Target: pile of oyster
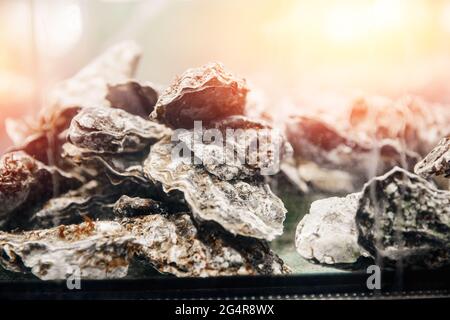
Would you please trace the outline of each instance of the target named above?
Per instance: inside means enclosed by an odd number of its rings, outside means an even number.
[[[309,213],[303,217],[297,228],[295,241],[298,253],[304,258],[312,262],[347,269],[358,269],[373,263],[386,268],[423,268],[432,269],[450,266],[450,190],[448,182],[450,174],[450,137],[446,137],[427,155],[415,165],[413,173],[399,167],[395,167],[383,175],[371,179],[363,186],[362,191],[350,194],[344,197],[332,197],[313,202]]]
[[[142,261],[149,269],[178,276],[202,276],[289,273],[289,269],[269,247],[268,242],[282,234],[286,210],[281,200],[273,193],[261,174],[289,152],[290,146],[280,133],[263,145],[253,134],[272,127],[266,122],[245,117],[247,87],[245,81],[226,72],[222,65],[214,63],[187,71],[162,93],[154,84],[135,81],[133,77],[140,55],[139,47],[131,43],[122,43],[110,49],[73,77],[55,88],[48,107],[43,109],[37,120],[7,121],[7,130],[15,145],[0,159],[0,265],[9,271],[31,273],[43,280],[65,279],[78,270],[82,278],[116,278],[126,276],[133,261]],[[201,121],[203,126],[227,138],[219,143],[199,136],[195,121]],[[238,130],[245,139],[232,139],[225,135],[228,129]],[[258,144],[257,152],[251,152],[254,143]]]

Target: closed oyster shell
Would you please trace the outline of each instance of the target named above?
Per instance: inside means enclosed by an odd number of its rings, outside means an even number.
[[[109,108],[84,108],[72,121],[68,135],[68,140],[78,147],[88,149],[93,152],[104,153],[104,152],[115,153],[128,153],[141,151],[154,142],[169,134],[170,131],[165,127],[152,121],[145,120],[138,116],[133,115],[121,109]]]
[[[93,177],[97,177],[106,174],[111,184],[118,184],[128,180],[134,181],[137,183],[150,183],[149,179],[145,176],[142,165],[148,154],[148,148],[141,152],[126,154],[98,153],[89,151],[88,149],[79,148],[69,143],[63,144],[63,157],[78,165],[82,165],[83,170],[89,175]]]
[[[450,261],[450,192],[436,189],[434,185],[419,176],[397,167],[384,175],[373,179],[366,184],[362,192],[361,199],[356,216],[356,220],[359,236],[359,244],[373,256],[378,258],[385,266],[395,266],[398,262],[405,266],[414,267],[436,268],[449,265]]]
[[[4,155],[0,161],[0,200],[1,204],[0,211],[0,227],[6,229],[11,229],[17,227],[23,227],[27,225],[30,214],[41,204],[52,197],[56,196],[69,190],[79,187],[83,182],[81,178],[70,174],[56,168],[47,166],[22,152],[12,152]]]
[[[246,95],[248,90],[244,80],[236,77],[226,72],[221,64],[215,63],[211,63],[199,68],[193,68],[186,71],[167,89],[160,96],[153,112],[152,117],[158,121],[167,125],[173,128],[192,128],[194,125],[194,121],[202,121],[205,123],[232,115],[243,114],[244,112]]]
[[[361,194],[355,193],[342,198],[334,197],[318,200],[312,203],[309,213],[304,216],[297,227],[295,242],[298,253],[304,258],[321,264],[325,264],[347,268],[355,267],[361,259],[361,257],[369,257],[368,253],[358,245],[358,234],[355,220],[355,216]]]
[[[177,276],[213,276],[247,274],[275,274],[288,273],[289,269],[283,263],[268,247],[263,241],[255,239],[222,239],[218,230],[198,230],[189,215],[181,213],[164,216],[157,214],[136,218],[128,218],[118,222],[107,221],[87,222],[79,225],[61,226],[57,228],[24,232],[15,234],[0,232],[0,264],[9,270],[17,272],[31,272],[42,280],[66,279],[79,268],[81,278],[103,279],[125,277],[132,258],[138,256],[144,259],[160,272],[173,274]]]
[[[164,139],[152,146],[148,159],[144,162],[144,172],[151,179],[162,184],[163,188],[167,192],[175,190],[181,191],[192,210],[194,217],[202,221],[214,221],[218,223],[231,233],[264,239],[271,240],[282,233],[286,210],[281,200],[272,193],[268,185],[256,177],[245,180],[236,180],[224,181],[215,176],[210,174],[200,166],[196,166],[181,159],[172,158],[172,145],[168,139]]]
[[[443,175],[449,178],[450,174],[450,137],[445,137],[447,138],[442,139],[439,143],[423,160],[416,164],[414,169],[415,173],[423,177],[427,178],[431,176],[438,176]]]

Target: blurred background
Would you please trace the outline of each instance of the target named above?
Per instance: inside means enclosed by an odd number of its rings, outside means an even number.
[[[22,117],[36,114],[45,102],[46,93],[59,81],[70,76],[109,46],[123,40],[135,40],[144,51],[137,77],[167,86],[176,75],[190,67],[200,66],[210,61],[221,61],[231,71],[244,77],[264,94],[269,108],[282,112],[286,108],[308,108],[315,107],[334,108],[347,103],[351,98],[365,94],[395,97],[407,94],[419,95],[433,102],[450,103],[450,0],[220,0],[0,0],[0,152],[10,144],[4,130],[4,120],[9,117]]]

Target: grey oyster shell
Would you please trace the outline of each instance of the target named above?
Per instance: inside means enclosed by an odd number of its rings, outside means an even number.
[[[133,115],[121,109],[109,108],[85,108],[73,118],[68,135],[68,140],[78,147],[88,149],[94,152],[103,153],[128,153],[141,151],[154,142],[171,133],[166,127],[151,121],[145,120],[138,116]]]
[[[15,234],[0,232],[0,264],[7,269],[16,272],[31,272],[42,280],[67,279],[78,268],[81,278],[101,279],[125,277],[130,263],[134,257],[143,258],[153,267],[161,272],[182,276],[208,276],[250,274],[275,274],[288,273],[289,269],[283,263],[262,241],[254,239],[223,240],[214,232],[206,232],[206,236],[200,236],[189,215],[180,213],[166,216],[157,214],[136,218],[126,218],[119,222],[108,221],[86,222],[79,225],[62,226],[52,229],[23,232]]]
[[[431,176],[438,176],[443,175],[446,177],[450,177],[450,137],[445,137],[447,138],[442,139],[439,143],[423,160],[416,164],[414,169],[415,173],[423,177],[427,178]]]
[[[128,81],[109,85],[108,86],[108,92],[106,98],[112,107],[122,109],[134,115],[137,115],[143,118],[147,119],[154,109],[159,95],[158,91],[154,87],[154,86],[148,83],[142,84],[136,81]]]
[[[143,215],[156,214],[167,214],[170,210],[167,204],[163,202],[148,198],[132,197],[126,195],[121,196],[115,203],[113,209],[115,216],[120,217],[130,217]]]
[[[54,167],[47,166],[24,153],[19,151],[5,154],[0,160],[0,228],[5,229],[10,229],[18,227],[26,227],[29,219],[34,210],[47,200],[71,189],[78,188],[84,182],[82,178],[70,174]]]
[[[359,244],[373,256],[378,258],[386,266],[392,266],[401,262],[404,266],[434,268],[450,265],[450,192],[436,189],[433,184],[416,175],[399,168],[394,168],[383,176],[375,178],[368,182],[362,191],[361,200],[356,215],[356,219],[359,235]]]
[[[280,170],[281,160],[292,152],[291,147],[279,130],[274,129],[268,124],[262,121],[255,121],[242,116],[230,116],[230,117],[211,123],[212,128],[209,128],[204,132],[195,128],[191,130],[176,130],[172,141],[180,141],[194,154],[194,164],[201,164],[210,173],[223,180],[241,179],[259,174],[275,174]]]
[[[214,221],[220,224],[228,231],[235,234],[270,240],[282,234],[286,210],[281,200],[272,193],[268,185],[256,177],[244,180],[221,180],[217,177],[208,173],[203,167],[194,165],[182,158],[172,157],[173,146],[168,139],[164,139],[152,146],[148,159],[144,162],[144,173],[151,179],[162,184],[164,191],[169,192],[175,190],[182,192],[193,213],[194,217],[202,221]]]
[[[360,193],[354,193],[341,198],[334,197],[318,200],[312,203],[309,213],[303,217],[297,227],[295,240],[297,252],[304,258],[313,262],[324,264],[346,266],[350,268],[361,260],[361,257],[369,257],[368,253],[358,245],[358,234],[355,219],[356,212],[360,198]]]
[[[81,165],[86,174],[95,177],[106,175],[109,179],[110,183],[115,184],[119,184],[124,181],[131,180],[137,183],[149,183],[148,179],[144,174],[143,168],[142,164],[148,153],[148,149],[141,152],[128,154],[121,154],[101,153],[93,152],[87,149],[79,148],[69,143],[63,144],[63,158],[70,160],[73,163],[77,165]]]
[[[198,276],[202,277],[211,276],[264,274],[282,274],[291,272],[276,255],[272,252],[264,241],[249,238],[232,236],[212,226],[196,227],[193,220],[186,214],[171,214],[166,216],[158,215],[150,215],[138,220],[129,220],[130,224],[124,220],[125,227],[135,236],[142,245],[140,254],[148,260],[160,272],[173,274],[177,276]]]
[[[247,90],[245,81],[226,72],[221,64],[215,63],[211,63],[198,68],[188,69],[168,88],[160,96],[151,117],[173,128],[192,128],[194,125],[194,121],[202,121],[205,123],[232,115],[243,114],[244,112]]]

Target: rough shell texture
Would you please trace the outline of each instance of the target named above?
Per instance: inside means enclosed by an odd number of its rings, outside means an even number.
[[[56,279],[66,279],[79,267],[81,277],[99,279],[124,277],[127,273],[129,264],[135,255],[143,258],[152,266],[161,272],[182,276],[207,276],[249,274],[275,274],[286,273],[290,271],[277,256],[273,254],[264,242],[256,239],[224,239],[217,234],[221,231],[201,230],[204,236],[200,236],[189,215],[180,213],[165,216],[157,214],[138,218],[125,218],[121,222],[103,221],[95,222],[89,221],[79,225],[61,226],[57,228],[25,232],[14,234],[0,232],[0,263],[10,271],[25,272],[29,270],[38,277],[45,280]]]
[[[447,177],[450,176],[450,137],[445,137],[447,138],[442,139],[436,147],[420,162],[415,166],[415,173],[426,178],[432,176],[436,176],[443,175]]]
[[[231,233],[271,240],[282,233],[286,210],[281,200],[271,192],[269,186],[255,178],[244,180],[238,180],[224,181],[209,173],[200,166],[196,166],[180,158],[172,157],[172,144],[166,139],[159,142],[153,146],[148,158],[144,164],[144,170],[150,179],[161,183],[166,192],[177,190],[181,191],[191,208],[195,218],[204,221],[214,221],[218,223]]]
[[[369,256],[358,244],[358,235],[355,220],[355,216],[360,197],[360,193],[354,193],[342,198],[333,197],[316,201],[312,203],[309,213],[303,217],[297,228],[296,235],[296,247],[299,254],[304,258],[318,263],[345,266],[350,267],[355,264],[364,256]]]
[[[141,84],[135,81],[129,81],[120,83],[108,85],[108,91],[106,98],[110,103],[112,107],[122,109],[134,115],[137,115],[147,119],[153,110],[158,98],[158,93],[151,84]]]
[[[223,180],[241,179],[259,174],[270,175],[276,174],[280,169],[281,160],[292,150],[290,146],[279,131],[272,129],[269,125],[262,122],[250,120],[242,116],[233,116],[213,123],[213,127],[204,131],[200,129],[186,130],[177,130],[171,141],[180,141],[194,156],[194,163],[201,165],[210,173]]]
[[[161,94],[153,112],[152,117],[169,126],[175,128],[192,128],[196,120],[205,122],[205,123],[231,115],[239,114],[243,114],[244,110],[247,91],[245,81],[226,72],[221,64],[215,63],[211,63],[199,68],[187,69],[172,85]]]
[[[128,153],[141,151],[150,144],[169,134],[169,130],[165,127],[154,122],[146,120],[120,109],[110,108],[84,108],[81,112],[74,117],[69,129],[68,140],[80,148],[86,148],[94,152],[102,153],[106,152],[115,153]]]
[[[29,156],[22,152],[13,152],[3,156],[0,161],[0,227],[8,229],[19,227],[25,227],[28,223],[29,216],[34,209],[50,198],[80,186],[83,182],[79,177],[71,175],[56,168],[47,166]]]
[[[133,222],[126,226],[142,245],[141,254],[147,259],[161,272],[173,274],[179,276],[209,276],[263,274],[279,274],[286,273],[290,271],[277,256],[272,252],[264,241],[247,238],[236,238],[221,231],[213,225],[197,229],[191,218],[186,214],[172,214],[167,216],[157,215],[151,215]]]
[[[87,222],[80,225],[63,226],[51,229],[31,231],[22,233],[12,234],[0,232],[0,262],[6,269],[17,272],[25,272],[29,271],[42,280],[65,279],[79,271],[79,275],[83,278],[101,279],[110,278],[120,278],[127,274],[129,262],[138,246],[135,239],[117,222],[105,221],[103,222]]]
[[[430,268],[439,267],[450,264],[450,192],[436,189],[433,185],[422,178],[399,168],[394,168],[383,176],[375,178],[366,184],[362,192],[361,201],[357,210],[356,221],[359,232],[359,244],[375,257],[379,258],[385,265],[392,266],[401,261],[403,265],[416,267],[423,266]]]
[[[149,149],[147,149],[141,152],[126,154],[96,153],[86,149],[79,148],[69,143],[63,144],[63,157],[69,160],[76,165],[81,165],[83,170],[89,175],[98,179],[98,177],[106,175],[112,184],[118,184],[124,181],[131,180],[137,183],[147,183],[149,182],[148,178],[144,175],[142,164],[144,160],[147,157]]]

